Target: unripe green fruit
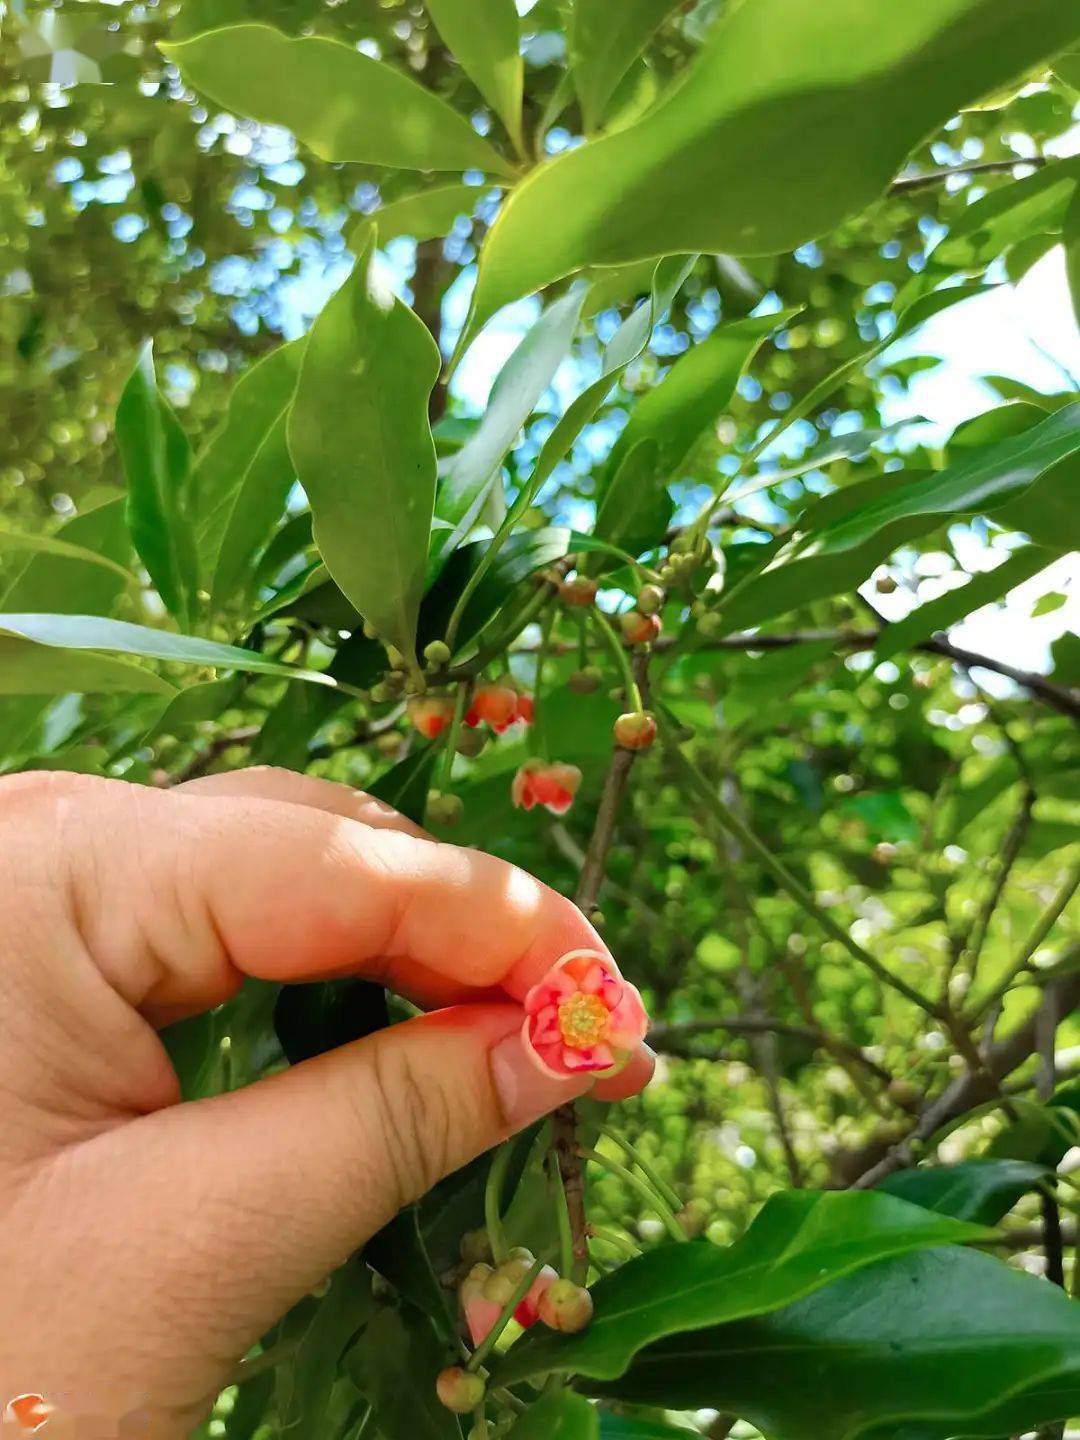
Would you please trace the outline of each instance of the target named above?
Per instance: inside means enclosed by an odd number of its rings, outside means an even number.
[[[444,641],[436,640],[429,643],[423,651],[424,657],[428,664],[434,667],[443,667],[449,664],[451,657],[451,652],[449,647]]]
[[[495,1270],[486,1280],[483,1285],[482,1294],[484,1299],[501,1307],[505,1307],[513,1296],[523,1275],[511,1270],[509,1266],[504,1265]]]
[[[650,615],[657,614],[664,604],[664,591],[656,585],[649,584],[642,587],[637,597],[637,607],[643,614]]]
[[[464,806],[460,797],[452,795],[446,795],[433,791],[429,797],[427,811],[429,821],[434,824],[445,826],[453,826],[459,822],[464,812]]]
[[[444,1407],[456,1414],[466,1414],[475,1410],[483,1403],[487,1387],[482,1377],[455,1365],[443,1370],[437,1377],[436,1388],[438,1399]]]
[[[456,743],[457,752],[467,758],[475,758],[482,752],[486,744],[486,737],[482,731],[478,729],[463,728],[459,733]]]
[[[590,914],[588,918],[593,927],[599,931],[602,931],[606,923],[606,918],[601,910],[595,909]]]
[[[396,756],[401,747],[402,740],[400,734],[395,731],[389,731],[378,736],[375,741],[375,748],[379,754],[385,757]]]
[[[490,1238],[485,1227],[467,1231],[461,1238],[459,1247],[461,1257],[464,1262],[474,1267],[491,1259],[491,1247]],[[483,1278],[487,1278],[486,1269]]]
[[[887,1093],[890,1099],[897,1105],[905,1110],[913,1111],[918,1108],[923,1097],[919,1087],[911,1081],[899,1078],[891,1081],[888,1086]]]
[[[407,680],[406,674],[398,670],[391,670],[383,677],[383,683],[391,694],[399,697],[404,690]]]
[[[658,576],[662,585],[669,586],[675,582],[678,578],[678,571],[672,563],[668,562],[661,566],[658,572]]]
[[[370,696],[373,702],[377,704],[385,704],[392,703],[397,697],[396,693],[384,681],[376,684],[370,689]]]
[[[656,720],[646,712],[629,712],[619,716],[614,723],[614,737],[617,744],[625,749],[637,751],[650,748],[654,743],[657,732]]]
[[[510,1248],[508,1255],[508,1262],[512,1264],[523,1265],[526,1269],[522,1271],[522,1276],[535,1263],[536,1257],[528,1248],[521,1246]]]
[[[378,632],[372,623],[366,620],[363,622],[362,631],[364,637],[370,640],[374,640],[378,638]]]
[[[587,667],[574,673],[569,677],[568,686],[573,693],[580,694],[594,693],[599,687],[602,682],[602,673],[594,667]]]
[[[548,1327],[561,1333],[578,1333],[588,1326],[593,1316],[594,1310],[593,1300],[588,1290],[567,1279],[559,1279],[553,1283],[540,1299],[538,1307],[539,1318]]]
[[[701,616],[698,622],[698,631],[707,638],[718,635],[724,626],[721,616],[713,611]]]

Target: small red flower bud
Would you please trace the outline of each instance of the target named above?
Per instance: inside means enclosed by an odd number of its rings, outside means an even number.
[[[549,1287],[539,1304],[539,1317],[546,1326],[561,1333],[578,1333],[588,1326],[594,1314],[593,1301],[589,1291],[568,1279],[558,1279]]]
[[[427,696],[410,700],[407,709],[408,718],[416,730],[430,740],[437,738],[452,720],[454,713],[454,701],[448,696]]]
[[[534,718],[534,699],[532,695],[527,693],[523,693],[518,696],[517,713],[515,719],[527,725],[532,725]]]
[[[582,772],[575,766],[557,762],[549,764],[538,758],[529,761],[518,770],[512,783],[511,795],[513,806],[529,811],[539,804],[555,815],[563,815],[570,809],[582,778]]]
[[[445,1368],[437,1377],[436,1390],[439,1400],[444,1407],[456,1414],[466,1414],[476,1409],[483,1402],[486,1392],[486,1384],[482,1377],[457,1366]]]
[[[619,617],[619,621],[625,643],[631,646],[646,644],[654,640],[659,636],[662,626],[657,615],[643,615],[638,609],[622,613]]]
[[[574,607],[589,607],[594,603],[598,587],[597,582],[592,578],[578,575],[570,579],[563,580],[559,587],[559,597],[566,605]]]
[[[498,685],[479,686],[473,697],[472,704],[466,718],[467,723],[474,726],[482,721],[488,723],[497,731],[505,730],[516,718],[519,700],[516,690],[508,686]]]
[[[650,748],[654,743],[657,732],[656,720],[647,712],[628,712],[619,716],[613,725],[614,737],[618,745],[625,749],[637,751]]]

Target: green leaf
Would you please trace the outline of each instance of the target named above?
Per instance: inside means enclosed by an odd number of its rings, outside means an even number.
[[[895,1173],[881,1182],[877,1189],[936,1212],[981,1225],[996,1225],[1022,1197],[1050,1173],[1045,1166],[1023,1161],[979,1159],[948,1166],[929,1166]]]
[[[678,0],[624,0],[615,8],[606,0],[575,0],[568,40],[573,79],[580,102],[586,131],[597,129],[622,78],[664,20],[676,7]]]
[[[1080,51],[1075,49],[1058,56],[1053,62],[1052,69],[1055,75],[1074,90],[1080,92]]]
[[[126,498],[120,497],[78,514],[59,527],[55,534],[56,540],[111,562],[117,569],[112,571],[75,557],[45,549],[34,556],[1,597],[3,607],[14,611],[27,612],[48,609],[70,613],[87,612],[107,615],[125,587],[121,576],[127,577],[126,563],[131,559],[131,542],[126,519]]]
[[[91,550],[50,535],[25,534],[0,528],[0,551],[25,551],[32,554],[46,555],[102,567],[119,576],[125,584],[137,588],[139,583],[136,577],[123,567],[110,559]]]
[[[383,289],[373,271],[374,235],[372,231],[349,279],[325,307],[310,334],[289,422],[289,447],[311,505],[316,541],[329,571],[345,595],[382,638],[413,660],[417,617],[422,593],[435,489],[436,457],[428,419],[428,400],[441,366],[439,351],[427,328],[407,306]]]
[[[284,1053],[291,1064],[297,1064],[367,1036],[387,1027],[390,1023],[385,992],[382,986],[367,981],[351,979],[282,986],[274,1011],[274,1028]]]
[[[321,36],[292,38],[265,24],[240,24],[212,30],[185,41],[160,46],[192,86],[236,114],[287,128],[323,161],[357,162],[411,170],[462,171],[473,168],[503,174],[513,173],[511,167],[454,109],[410,77],[342,42]]]
[[[268,542],[281,515],[295,474],[286,444],[285,421],[294,394],[305,342],[301,340],[280,346],[242,375],[233,389],[225,419],[196,462],[193,485],[197,509],[197,539],[202,574],[207,578],[214,609],[223,608],[238,589],[246,589],[253,560]]]
[[[533,171],[509,198],[484,247],[469,334],[505,304],[587,265],[614,265],[679,250],[755,256],[785,252],[828,230],[881,195],[912,148],[963,105],[1060,49],[1080,34],[1080,20],[1054,0],[924,0],[916,8],[868,7],[853,0],[755,0],[725,9],[688,74],[638,124],[565,153]]]
[[[1045,594],[1037,600],[1031,611],[1032,618],[1037,618],[1056,611],[1066,604],[1068,597],[1064,592],[1053,591]]]
[[[669,1425],[657,1420],[618,1415],[605,1411],[600,1412],[600,1440],[700,1440],[699,1432]]]
[[[589,1329],[574,1337],[531,1336],[514,1347],[497,1373],[501,1384],[556,1370],[611,1380],[623,1372],[639,1350],[664,1336],[778,1308],[871,1261],[916,1247],[981,1238],[985,1231],[873,1192],[829,1192],[791,1191],[771,1196],[748,1231],[735,1244],[724,1249],[702,1242],[660,1247],[631,1261],[598,1283],[592,1292],[597,1312]]]
[[[407,235],[418,243],[429,239],[442,238],[449,234],[458,216],[471,216],[481,198],[492,193],[491,187],[479,187],[461,182],[453,182],[424,190],[385,205],[363,217],[357,225],[350,240],[350,246],[355,249],[358,243],[362,245],[366,227],[373,225],[377,228],[379,248],[384,248],[394,239]]]
[[[930,256],[930,266],[951,271],[982,269],[1017,244],[1035,235],[1060,233],[1080,179],[1080,159],[1074,158],[1051,163],[1025,178],[994,189],[967,208]]]
[[[205,667],[254,672],[333,687],[337,684],[331,675],[283,665],[256,652],[203,639],[95,616],[51,614],[0,614],[0,634],[19,637],[44,647],[54,647],[66,653],[65,663],[78,664],[73,651],[107,651]],[[172,694],[174,688],[145,670],[149,683],[144,687]]]
[[[162,735],[181,736],[193,726],[220,722],[223,713],[236,703],[241,689],[240,682],[234,677],[226,679],[206,682],[186,687],[171,699],[161,711],[144,738],[147,742]]]
[[[947,516],[991,512],[1025,491],[1041,477],[1080,448],[1080,402],[1063,409],[1019,435],[992,446],[983,447],[941,472],[915,480],[863,505],[823,531],[808,529],[810,543],[802,547],[803,555],[832,555],[857,547],[886,528],[910,520],[922,521],[924,533]]]
[[[400,1309],[384,1308],[377,1313],[346,1360],[347,1369],[373,1408],[377,1430],[384,1440],[462,1440],[458,1419],[437,1400],[434,1377],[451,1361],[450,1352],[440,1343],[429,1318],[409,1306]]]
[[[964,585],[920,606],[903,619],[885,626],[874,651],[880,661],[896,654],[911,649],[932,634],[943,631],[980,608],[1004,597],[1015,587],[1039,572],[1055,559],[1054,553],[1040,547],[1028,545],[1016,550],[994,569],[971,577]]]
[[[198,561],[190,505],[191,452],[189,442],[174,412],[158,391],[154,369],[152,342],[147,342],[123,391],[116,413],[116,439],[128,486],[127,522],[134,545],[167,609],[184,625],[194,614],[198,584]]]
[[[0,695],[55,695],[78,693],[148,692],[170,696],[176,693],[174,687],[148,669],[126,662],[95,655],[76,655],[53,648],[51,643],[38,643],[9,630],[7,621],[13,617],[0,616]]]
[[[416,824],[423,824],[427,798],[438,754],[438,747],[428,745],[417,748],[409,755],[388,770],[367,788],[368,793],[392,806]]]
[[[524,66],[520,51],[520,26],[514,0],[425,0],[425,6],[441,37],[465,72],[471,79],[502,121],[519,152],[523,151],[522,112]]]
[[[599,1414],[595,1407],[582,1397],[568,1390],[561,1390],[543,1397],[515,1422],[508,1436],[508,1440],[597,1440],[601,1433],[599,1426]]]
[[[670,515],[665,483],[681,479],[680,471],[702,433],[721,414],[730,401],[739,379],[766,338],[796,311],[789,311],[723,325],[677,360],[659,385],[649,391],[635,404],[629,421],[613,448],[596,521],[596,534],[635,553],[659,542]]]
[[[544,311],[523,338],[494,382],[483,418],[474,433],[452,459],[439,488],[436,514],[454,528],[435,538],[437,554],[444,555],[456,547],[476,523],[505,458],[567,354],[577,329],[587,286],[578,282]]]
[[[430,1318],[440,1336],[451,1342],[455,1333],[455,1326],[448,1302],[448,1293],[439,1282],[427,1250],[421,1228],[419,1207],[410,1204],[366,1243],[363,1253],[365,1263],[391,1284],[396,1291]]]
[[[296,1352],[286,1366],[278,1369],[277,1398],[281,1432],[294,1440],[325,1440],[331,1433],[331,1401],[340,1362],[347,1349],[371,1318],[376,1309],[370,1274],[359,1260],[354,1259],[333,1274],[328,1293],[318,1301],[312,1319],[306,1324]]]
[[[886,1440],[902,1420],[933,1422],[932,1437],[1011,1435],[1075,1413],[1080,1405],[1080,1308],[1057,1287],[1014,1270],[983,1254],[950,1248],[909,1254],[866,1267],[771,1315],[673,1337],[640,1354],[631,1370],[613,1385],[590,1387],[625,1400],[678,1407],[712,1406],[741,1416],[777,1440]]]
[[[1063,231],[1067,275],[1074,311],[1080,324],[1080,185],[1074,193],[1064,220]]]

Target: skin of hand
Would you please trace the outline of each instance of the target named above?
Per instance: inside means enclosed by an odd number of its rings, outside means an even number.
[[[520,1042],[521,1001],[528,988],[571,948],[605,946],[574,905],[527,874],[487,854],[436,842],[395,811],[349,788],[283,771],[250,769],[161,791],[86,776],[37,773],[0,780],[0,1403],[30,1391],[58,1406],[43,1435],[80,1411],[95,1418],[94,1436],[122,1434],[134,1414],[143,1435],[179,1440],[201,1421],[240,1359],[267,1329],[403,1207],[468,1160],[589,1087],[588,1080],[550,1080],[531,1065]],[[294,983],[344,975],[372,977],[432,1012],[231,1093],[185,1104],[157,1029],[229,1000],[248,976]],[[640,1090],[652,1071],[644,1046],[619,1076],[597,1083],[594,1094],[613,1100]]]

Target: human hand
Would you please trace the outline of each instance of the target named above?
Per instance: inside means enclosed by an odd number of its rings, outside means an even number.
[[[187,1436],[256,1339],[401,1208],[480,1152],[589,1088],[589,1079],[549,1079],[530,1062],[520,1042],[521,998],[561,955],[576,948],[605,948],[575,906],[522,871],[485,854],[437,843],[391,809],[343,786],[282,771],[252,770],[198,781],[164,792],[79,775],[34,774],[0,780],[0,1401],[24,1392],[86,1397],[87,1410],[115,1427],[120,1417],[141,1411],[155,1440]],[[223,1003],[246,977],[301,981],[360,973],[435,1011],[235,1092],[197,1103],[179,1103],[177,1078],[154,1028]],[[595,1086],[601,1099],[632,1094],[648,1080],[652,1061],[642,1048],[620,1075]]]

